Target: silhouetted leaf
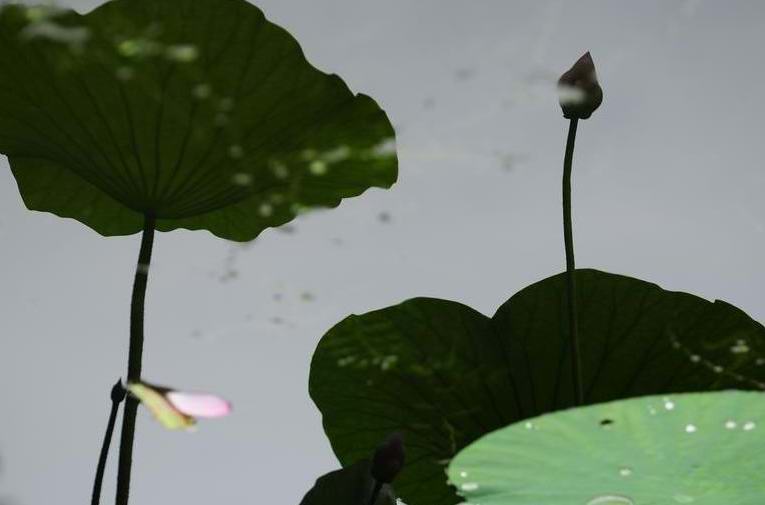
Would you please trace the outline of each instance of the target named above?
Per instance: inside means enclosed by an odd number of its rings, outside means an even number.
[[[308,492],[299,505],[368,505],[371,499],[375,484],[371,476],[369,460],[363,460],[345,468],[331,472],[317,479],[315,486]],[[382,488],[374,505],[396,505],[396,500],[391,487],[386,484]]]
[[[286,31],[266,20],[260,10],[243,0],[114,0],[85,15],[49,7],[4,6],[0,13],[0,152],[7,154],[27,207],[77,219],[106,236],[140,232],[145,214],[156,215],[158,230],[206,229],[221,237],[239,241],[252,240],[265,228],[285,224],[305,208],[337,206],[342,198],[356,196],[372,186],[390,187],[397,177],[393,130],[384,112],[367,96],[353,94],[339,77],[316,70],[306,60],[297,42]]]
[[[519,420],[574,405],[568,352],[564,276],[558,275],[527,287],[504,304],[491,319],[457,302],[425,298],[413,299],[396,306],[345,319],[324,335],[311,362],[310,393],[323,415],[324,428],[340,461],[345,465],[369,454],[387,433],[401,430],[407,442],[407,465],[396,480],[397,493],[410,505],[447,505],[458,500],[445,482],[444,467],[451,457],[482,435]],[[689,294],[666,291],[651,283],[592,270],[577,270],[582,361],[587,404],[649,394],[734,388],[763,388],[765,380],[765,329],[738,309],[723,302],[712,303]]]
[[[724,392],[683,394],[670,397],[645,397],[574,409],[547,415],[501,429],[485,436],[459,453],[448,467],[449,478],[468,502],[485,505],[572,504],[586,505],[705,504],[760,505],[765,495],[765,480],[762,476],[765,460],[760,443],[765,422],[765,403],[761,393],[728,391]],[[614,422],[604,428],[599,422],[606,417]]]

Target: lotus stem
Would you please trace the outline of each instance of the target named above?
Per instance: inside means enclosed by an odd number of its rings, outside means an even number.
[[[135,275],[132,295],[130,317],[130,336],[127,379],[128,383],[140,381],[141,375],[144,334],[144,304],[153,244],[156,221],[155,217],[147,214],[145,218],[139,255]],[[133,449],[138,402],[135,398],[128,396],[125,403],[121,435],[116,496],[116,505],[128,505]]]
[[[383,486],[383,482],[382,482],[375,480],[375,483],[373,491],[368,505],[375,505],[380,494]]]
[[[575,396],[575,404],[580,406],[584,403],[580,353],[579,344],[575,272],[575,265],[573,239],[571,204],[571,179],[573,156],[578,122],[578,118],[574,117],[570,121],[564,160],[564,168],[562,185],[563,203],[563,219],[566,262],[567,306],[570,350],[572,371],[572,379]]]
[[[99,505],[102,485],[108,454],[115,425],[119,406],[125,396],[125,391],[120,380],[112,387],[111,396],[111,408],[106,430],[97,466],[93,489],[91,505]]]

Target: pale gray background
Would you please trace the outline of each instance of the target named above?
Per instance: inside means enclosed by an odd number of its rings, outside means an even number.
[[[268,17],[294,33],[315,66],[342,75],[352,88],[375,97],[398,126],[400,181],[391,191],[374,190],[331,211],[312,214],[295,222],[295,234],[269,230],[247,249],[219,240],[204,232],[176,232],[157,236],[148,300],[145,378],[158,382],[223,393],[235,403],[235,414],[224,420],[203,423],[194,434],[164,432],[144,411],[139,418],[132,504],[184,503],[190,505],[259,503],[296,505],[317,476],[337,466],[307,391],[308,365],[320,335],[342,318],[422,294],[458,300],[489,314],[517,289],[563,269],[559,187],[566,122],[561,118],[551,80],[590,48],[606,93],[602,109],[581,125],[575,164],[575,228],[578,264],[632,275],[711,298],[726,299],[762,320],[765,239],[763,62],[765,2],[699,1],[318,0],[259,0]],[[102,238],[79,223],[25,210],[4,158],[0,172],[0,448],[0,496],[22,505],[86,504],[107,413],[109,387],[125,369],[130,290],[139,237]],[[114,451],[105,485],[105,504],[113,501]],[[85,11],[96,1],[67,2]]]

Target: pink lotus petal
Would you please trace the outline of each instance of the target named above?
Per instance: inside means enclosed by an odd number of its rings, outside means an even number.
[[[189,393],[177,391],[170,391],[165,394],[167,399],[176,409],[184,414],[194,417],[206,417],[210,418],[226,416],[231,412],[232,408],[231,404],[225,400],[214,395],[206,394]]]
[[[127,385],[128,391],[142,403],[165,428],[173,430],[189,430],[194,426],[195,422],[194,418],[181,412],[166,398],[165,393],[167,389],[139,382],[134,382]]]

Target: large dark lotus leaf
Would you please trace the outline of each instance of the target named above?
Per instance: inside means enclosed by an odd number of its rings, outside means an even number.
[[[384,112],[367,96],[353,94],[339,77],[316,70],[306,60],[297,42],[284,30],[266,20],[260,10],[243,0],[114,0],[85,15],[49,8],[6,5],[0,12],[0,152],[7,154],[27,207],[77,219],[104,235],[130,234],[141,230],[144,214],[156,215],[158,230],[207,229],[224,238],[249,241],[267,227],[284,224],[305,208],[337,206],[342,198],[358,195],[371,186],[390,187],[397,178],[394,132]]]
[[[493,319],[455,301],[420,298],[362,315],[350,316],[330,330],[321,340],[313,358],[309,392],[323,414],[324,428],[342,464],[352,463],[372,451],[381,438],[392,431],[403,431],[407,444],[407,465],[396,481],[396,490],[408,505],[445,505],[459,501],[446,482],[444,467],[455,454],[482,435],[517,421],[574,405],[566,330],[565,276],[557,275],[525,288],[500,307]],[[656,285],[636,279],[592,270],[577,270],[580,334],[586,403],[590,404],[643,395],[732,388],[765,389],[765,328],[732,305],[718,301],[713,303],[689,294],[666,291]]]

